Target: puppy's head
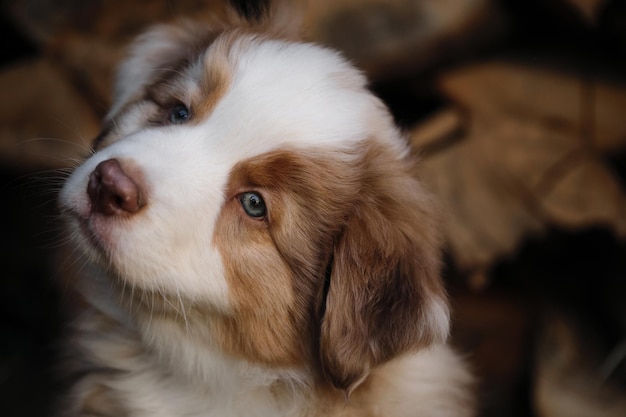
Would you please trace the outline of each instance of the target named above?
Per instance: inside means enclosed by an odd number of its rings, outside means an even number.
[[[339,388],[351,390],[374,368],[396,356],[445,340],[448,330],[448,310],[439,274],[439,239],[431,202],[412,175],[406,148],[383,105],[367,91],[363,76],[336,53],[310,44],[294,42],[254,32],[251,28],[210,30],[198,25],[160,26],[138,39],[121,69],[115,101],[93,155],[70,176],[59,198],[78,246],[110,275],[112,282],[136,302],[132,315],[179,319],[182,326],[202,327],[209,336],[207,342],[233,356],[269,366],[312,369]]]

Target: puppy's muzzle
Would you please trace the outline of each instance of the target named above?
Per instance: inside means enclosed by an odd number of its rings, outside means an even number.
[[[145,204],[144,196],[140,187],[123,169],[119,161],[115,159],[110,159],[99,163],[90,175],[87,192],[91,202],[93,212],[109,216],[125,214],[136,214]]]

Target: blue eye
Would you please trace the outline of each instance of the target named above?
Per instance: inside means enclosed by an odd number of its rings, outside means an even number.
[[[267,210],[265,203],[261,195],[255,192],[246,192],[239,195],[239,200],[245,212],[251,217],[256,219],[260,219],[266,216]]]
[[[173,124],[182,124],[188,121],[191,116],[191,113],[188,107],[183,104],[179,103],[172,108],[169,113],[169,122]]]

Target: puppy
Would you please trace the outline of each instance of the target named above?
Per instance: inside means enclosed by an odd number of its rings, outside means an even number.
[[[440,238],[433,204],[414,176],[408,147],[384,105],[367,90],[365,77],[336,52],[284,36],[268,11],[264,20],[251,22],[231,15],[232,27],[225,23],[158,26],[137,39],[120,70],[114,102],[92,156],[71,174],[59,196],[73,242],[89,261],[77,284],[88,306],[75,325],[74,349],[81,359],[80,375],[60,415],[121,417],[298,416],[472,416],[471,378],[460,358],[445,344],[449,329],[449,310],[440,276]]]

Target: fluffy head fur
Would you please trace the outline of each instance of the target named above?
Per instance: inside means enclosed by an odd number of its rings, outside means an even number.
[[[120,72],[115,101],[93,155],[70,176],[59,198],[75,240],[95,267],[83,285],[85,296],[94,308],[80,324],[78,344],[94,367],[77,388],[71,412],[135,416],[334,415],[405,415],[408,409],[419,415],[469,415],[468,376],[459,360],[444,345],[449,329],[449,311],[439,273],[439,238],[432,202],[413,176],[407,148],[384,105],[367,90],[364,77],[338,54],[324,48],[255,30],[252,25],[207,27],[189,23],[157,27],[138,39]],[[251,214],[243,199],[251,194],[261,199],[266,210]],[[378,381],[397,380],[384,388]],[[389,394],[389,386],[398,386],[395,394]]]

